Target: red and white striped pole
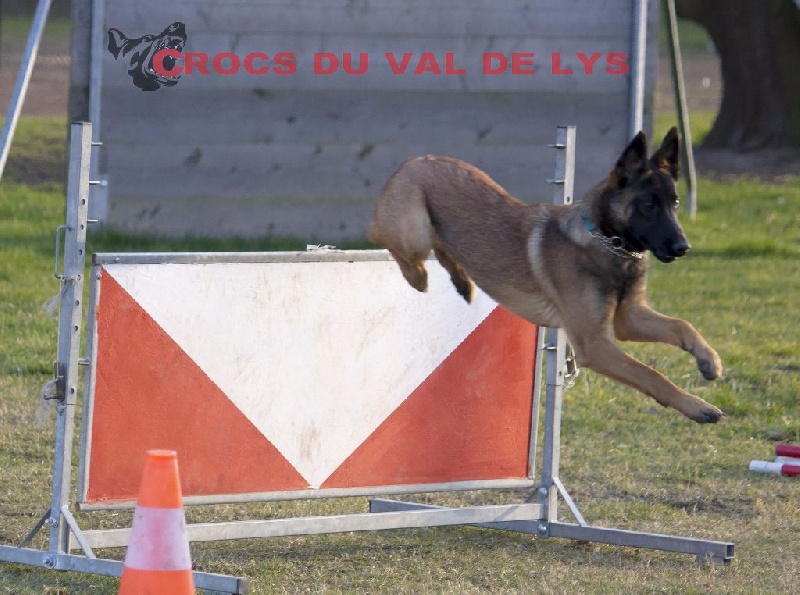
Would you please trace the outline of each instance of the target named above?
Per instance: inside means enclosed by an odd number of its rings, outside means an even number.
[[[800,458],[789,457],[783,456],[778,456],[775,458],[775,462],[779,462],[784,464],[795,465],[800,465]]]
[[[779,456],[795,458],[800,458],[800,445],[780,444],[775,445],[775,454]]]
[[[779,444],[775,446],[776,457],[775,462],[754,460],[750,462],[749,468],[751,471],[792,477],[796,476],[800,476],[800,446],[785,444]]]
[[[754,460],[750,462],[749,469],[751,471],[786,476],[800,476],[800,465],[793,465],[780,462],[775,462]]]

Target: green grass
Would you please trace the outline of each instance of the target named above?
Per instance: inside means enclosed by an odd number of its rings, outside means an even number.
[[[29,36],[33,18],[33,12],[30,16],[14,15],[4,15],[0,24],[2,37],[0,37],[1,42],[21,55]],[[55,17],[51,15],[47,20],[42,37],[45,51],[48,45],[56,45],[60,47],[68,47],[71,28],[71,19]]]
[[[705,29],[693,21],[678,18],[678,37],[682,53],[687,56],[702,54],[706,54],[713,50],[713,44],[710,37]],[[660,50],[664,56],[668,48],[667,18],[666,20],[663,10],[660,14],[659,45]]]
[[[63,184],[66,178],[65,162],[67,125],[62,118],[30,118],[23,117],[18,122],[3,176],[3,182],[33,183],[40,187],[43,182],[54,182]],[[0,126],[4,124],[5,118],[0,117]]]
[[[725,366],[724,376],[714,384],[701,379],[688,355],[665,346],[627,345],[626,349],[727,412],[724,424],[699,426],[626,388],[586,371],[565,397],[561,478],[592,524],[736,542],[736,560],[727,567],[697,564],[688,556],[464,528],[450,528],[193,544],[194,562],[207,571],[249,576],[255,593],[334,592],[476,593],[481,592],[607,593],[791,593],[800,581],[796,552],[800,551],[800,484],[798,480],[749,473],[748,460],[771,458],[776,440],[800,442],[800,348],[796,337],[800,322],[800,177],[777,186],[746,178],[727,183],[700,179],[698,220],[683,223],[694,247],[687,258],[670,265],[652,263],[649,282],[651,303],[665,313],[688,318],[718,350]],[[48,505],[53,433],[51,415],[37,415],[39,390],[51,377],[57,321],[44,315],[40,305],[59,289],[52,275],[53,230],[63,219],[63,186],[52,182],[36,185],[3,181],[0,185],[0,467],[0,543],[11,544],[21,539]],[[40,593],[60,588],[69,593],[114,593],[117,580],[3,564],[0,568],[0,593]],[[366,510],[363,498],[336,501],[194,507],[186,512],[191,522]],[[177,241],[90,231],[91,250],[241,250],[270,248],[268,241],[192,239]],[[480,492],[426,497],[433,502],[459,503],[520,501],[520,492]],[[126,525],[130,512],[78,514],[84,528]],[[22,132],[15,150],[30,151],[37,135]],[[28,131],[51,125],[22,121]],[[122,551],[99,552],[106,557],[121,557]],[[300,242],[273,246],[277,248],[302,247]],[[571,520],[565,506],[560,507],[563,520]]]
[[[703,111],[695,110],[690,113],[690,131],[694,147],[701,145],[713,125],[716,115],[714,111]],[[670,128],[677,125],[675,115],[671,113],[667,114],[660,113],[655,116],[653,125],[654,131],[651,144],[659,143]],[[657,145],[651,148],[656,149]]]

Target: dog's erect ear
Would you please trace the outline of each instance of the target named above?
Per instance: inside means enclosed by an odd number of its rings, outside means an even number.
[[[672,127],[665,137],[660,147],[651,158],[652,163],[656,168],[661,170],[670,174],[673,179],[677,181],[680,170],[680,138],[676,128]]]
[[[622,188],[633,183],[643,174],[647,167],[647,154],[646,138],[645,134],[640,131],[633,139],[621,155],[618,160],[613,171],[613,177],[618,187]]]
[[[110,28],[108,31],[108,49],[115,59],[118,57],[128,39],[122,32],[114,28]]]

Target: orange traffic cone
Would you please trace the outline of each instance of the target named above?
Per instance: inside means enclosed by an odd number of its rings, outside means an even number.
[[[152,450],[148,452],[139,492],[119,590],[119,594],[129,595],[194,594],[190,552],[183,509],[176,451]]]

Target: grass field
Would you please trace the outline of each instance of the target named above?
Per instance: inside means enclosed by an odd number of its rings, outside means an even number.
[[[585,371],[565,398],[561,477],[591,524],[736,542],[736,560],[729,566],[702,565],[687,556],[465,528],[449,528],[227,542],[192,546],[195,563],[204,570],[248,576],[254,593],[325,592],[475,593],[480,592],[604,593],[792,593],[800,582],[800,481],[752,474],[746,469],[750,459],[770,459],[777,441],[800,442],[800,349],[798,345],[800,280],[800,177],[777,186],[750,179],[723,182],[700,179],[698,220],[683,222],[694,247],[689,256],[672,265],[652,263],[649,284],[652,304],[663,312],[690,319],[720,353],[727,371],[715,384],[703,381],[687,354],[666,347],[631,345],[626,349],[727,412],[724,424],[699,426],[625,388]],[[39,411],[38,391],[51,378],[57,320],[46,317],[40,305],[59,290],[52,273],[53,229],[63,221],[63,186],[57,176],[38,175],[39,184],[21,183],[31,163],[63,163],[64,125],[60,120],[22,121],[6,181],[0,183],[0,519],[0,543],[13,544],[20,540],[48,505],[53,433],[51,413]],[[0,593],[113,593],[118,581],[3,564],[0,568]],[[299,247],[304,243],[205,239],[174,241],[90,232],[90,250],[256,250]],[[337,501],[195,507],[186,511],[190,522],[366,510],[364,498]],[[459,504],[520,501],[520,492],[483,492],[426,497],[429,501]],[[78,514],[82,527],[125,526],[129,512]],[[105,557],[122,557],[122,550],[100,552]],[[709,117],[699,119],[698,128],[708,127]],[[563,505],[563,520],[572,521]]]

